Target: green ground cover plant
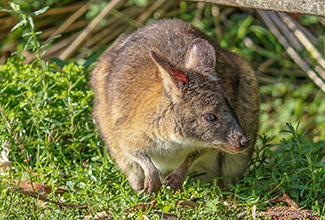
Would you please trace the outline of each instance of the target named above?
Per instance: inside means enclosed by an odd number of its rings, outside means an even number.
[[[296,79],[287,79],[277,84],[265,84],[261,86],[262,105],[260,137],[249,169],[242,180],[229,191],[222,191],[217,185],[217,178],[213,183],[205,184],[190,181],[195,175],[188,175],[181,192],[171,193],[168,187],[164,186],[161,192],[155,196],[137,194],[132,191],[125,178],[116,167],[103,143],[99,137],[96,125],[91,115],[92,111],[93,93],[89,86],[89,63],[81,61],[84,65],[73,63],[48,63],[41,58],[44,47],[38,42],[35,29],[27,15],[20,11],[26,20],[20,28],[27,27],[25,36],[29,40],[24,49],[37,51],[38,58],[30,64],[23,64],[24,57],[18,52],[0,67],[0,149],[11,148],[9,158],[13,165],[7,174],[0,176],[0,219],[99,219],[101,214],[111,219],[163,219],[162,215],[180,219],[271,219],[271,212],[265,214],[270,207],[287,206],[283,201],[273,204],[271,199],[285,193],[301,208],[295,210],[296,215],[301,210],[308,210],[308,218],[324,219],[325,211],[325,142],[324,95],[311,81],[297,86]],[[282,67],[290,58],[282,59],[277,55],[283,52],[281,47],[265,28],[252,25],[256,21],[247,14],[228,19],[234,25],[229,25],[220,38],[221,45],[232,49],[251,59],[255,62],[275,56],[279,62],[275,64]],[[16,191],[12,180],[37,182],[51,187],[46,200]],[[243,35],[250,37],[254,43],[264,42],[265,49],[247,45],[240,41]],[[204,30],[212,20],[207,17],[193,22]],[[192,21],[192,16],[183,14],[183,19]],[[68,207],[63,204],[71,204],[76,206]],[[40,189],[40,194],[44,195],[44,189]],[[182,2],[180,8],[185,7]],[[57,200],[59,204],[52,203]],[[211,36],[217,33],[211,32]]]

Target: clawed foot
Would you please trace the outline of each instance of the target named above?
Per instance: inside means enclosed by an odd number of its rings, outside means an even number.
[[[170,187],[170,190],[174,193],[177,191],[181,192],[181,188],[185,179],[185,176],[187,175],[183,175],[175,170],[174,172],[165,178],[164,182],[168,182],[167,183],[166,185]]]
[[[180,192],[185,178],[181,175],[177,174],[178,173],[174,171],[174,172],[165,178],[164,182],[166,182],[166,185],[170,187],[170,192],[171,190],[174,194],[177,190],[178,191]],[[144,185],[144,192],[148,192],[150,195],[154,193],[157,195],[157,194],[161,188],[161,183],[159,177],[154,177],[156,178],[150,177],[152,178],[147,178]]]

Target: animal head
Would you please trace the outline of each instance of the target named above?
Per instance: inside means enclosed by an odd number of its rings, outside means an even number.
[[[230,153],[239,153],[246,149],[248,145],[249,139],[243,132],[238,121],[237,116],[228,95],[225,91],[216,72],[216,53],[214,48],[208,41],[199,38],[192,41],[188,47],[184,57],[184,64],[180,67],[173,66],[165,59],[158,56],[155,51],[151,51],[151,58],[157,66],[162,79],[165,93],[170,100],[169,110],[170,114],[169,127],[171,123],[170,136],[177,137],[175,141],[190,143],[200,144],[204,146],[217,148]]]

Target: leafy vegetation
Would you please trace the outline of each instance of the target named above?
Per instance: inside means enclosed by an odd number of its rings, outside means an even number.
[[[23,64],[24,57],[19,53],[11,57],[0,68],[0,149],[11,147],[9,157],[14,166],[1,179],[38,182],[51,187],[52,191],[47,195],[50,201],[60,201],[61,205],[31,197],[23,193],[19,193],[8,187],[14,185],[0,180],[0,219],[96,219],[103,212],[111,219],[144,219],[146,215],[151,219],[161,219],[160,215],[171,215],[178,219],[215,219],[260,218],[268,206],[273,207],[271,202],[263,203],[285,192],[301,207],[309,209],[311,216],[325,216],[325,172],[324,157],[325,118],[324,94],[312,83],[300,75],[291,76],[275,84],[261,84],[262,105],[261,110],[260,136],[250,168],[241,181],[229,191],[221,191],[217,184],[217,179],[210,184],[192,183],[191,176],[187,177],[181,192],[171,193],[167,186],[156,196],[143,195],[134,193],[128,184],[125,176],[120,173],[100,139],[91,112],[93,94],[88,83],[89,74],[87,61],[82,65],[62,62],[50,63],[43,60],[41,55],[43,48],[32,24],[33,20],[21,11],[22,21],[20,28],[27,27],[25,31],[27,39],[24,50],[31,50],[39,56],[32,64]],[[220,28],[211,29],[212,23],[216,22],[216,17],[211,12],[214,6],[209,5],[204,8],[203,17],[197,18],[197,11],[181,14],[180,18],[192,22],[210,35],[219,39],[221,45],[237,52],[250,59],[255,67],[270,59],[275,59],[271,67],[284,72],[288,69],[295,72],[298,68],[285,53],[275,37],[248,12],[223,14],[215,25]],[[305,25],[315,25],[314,17],[303,16],[302,20]],[[64,208],[63,203],[81,205],[73,208]],[[185,11],[189,3],[181,2],[180,9]],[[278,78],[284,77],[279,73]],[[59,194],[61,189],[65,193]]]

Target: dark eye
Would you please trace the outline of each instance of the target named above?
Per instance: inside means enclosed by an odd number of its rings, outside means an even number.
[[[202,117],[206,120],[210,122],[213,122],[218,120],[217,116],[211,113],[207,113],[208,114],[204,114]]]

